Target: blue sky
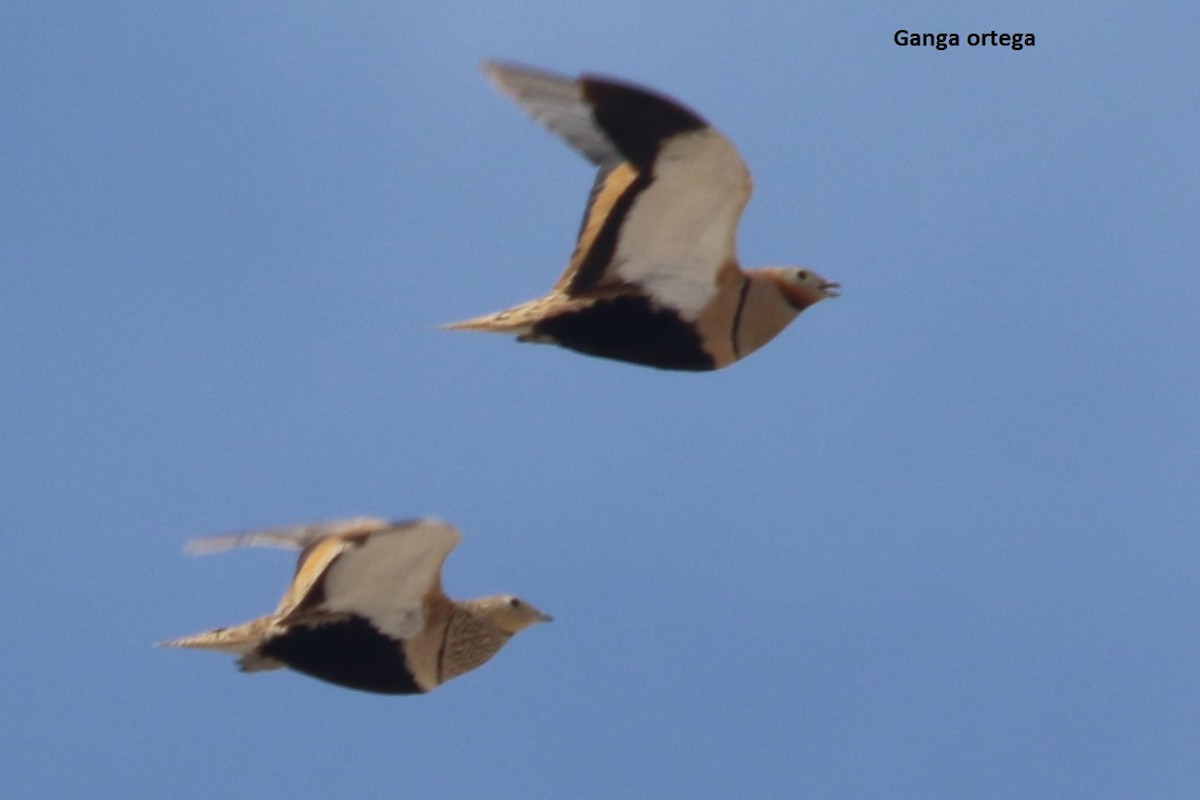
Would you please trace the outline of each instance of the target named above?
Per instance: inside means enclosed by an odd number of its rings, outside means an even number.
[[[12,797],[834,797],[838,798],[1195,797],[1200,790],[1199,363],[1200,159],[1195,10],[1183,4],[866,4],[826,9],[793,3],[617,3],[252,3],[7,4],[0,12],[0,394],[6,557],[0,669],[0,768]],[[719,374],[668,374],[434,326],[529,299],[550,287],[568,257],[591,177],[590,166],[492,92],[477,67],[487,56],[622,76],[680,97],[735,140],[757,179],[739,238],[745,264],[802,263],[843,284],[844,296],[811,309],[767,348]],[[519,637],[488,666],[421,698],[387,698],[345,691],[289,672],[242,676],[224,656],[151,649],[152,642],[269,612],[290,576],[291,556],[268,550],[186,559],[185,539],[249,527],[361,514],[447,517],[466,535],[444,575],[453,597],[514,591],[557,617]],[[1035,32],[1034,48],[897,48],[897,30]]]

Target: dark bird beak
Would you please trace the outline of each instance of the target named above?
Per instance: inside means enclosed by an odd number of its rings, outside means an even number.
[[[825,281],[820,285],[820,289],[829,297],[840,297],[840,283],[829,281]]]

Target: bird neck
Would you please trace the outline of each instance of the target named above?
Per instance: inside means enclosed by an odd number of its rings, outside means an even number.
[[[448,625],[445,641],[440,660],[440,679],[445,681],[476,668],[491,658],[509,639],[510,635],[495,624],[487,610],[471,600],[457,603]]]
[[[802,309],[795,306],[781,288],[779,278],[769,270],[746,270],[748,283],[742,309],[737,321],[736,338],[738,353],[743,357],[765,345],[795,319]]]

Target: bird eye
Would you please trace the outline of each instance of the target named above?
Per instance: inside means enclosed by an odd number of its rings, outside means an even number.
[[[801,281],[806,281],[809,277],[809,273],[805,270],[799,270],[796,275],[797,279]]]
[[[521,603],[519,599],[515,598],[510,598],[508,605],[512,608],[516,608],[520,607]]]

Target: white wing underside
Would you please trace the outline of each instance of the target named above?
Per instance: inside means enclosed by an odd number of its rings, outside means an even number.
[[[434,519],[395,522],[374,518],[360,518],[266,530],[196,540],[188,544],[190,553],[210,553],[243,546],[266,546],[298,549],[312,547],[297,570],[296,580],[305,583],[294,596],[291,589],[277,613],[286,616],[316,582],[321,581],[323,601],[312,610],[353,614],[367,618],[382,632],[397,639],[411,638],[424,628],[424,601],[431,592],[440,592],[440,571],[445,558],[461,539],[461,534],[450,524]],[[317,574],[309,574],[311,568],[317,569]]]
[[[324,580],[325,600],[321,607],[334,612],[347,612],[367,617],[380,631],[397,639],[407,639],[424,629],[424,601],[431,592],[440,590],[440,571],[445,558],[461,539],[461,534],[447,523],[425,519],[413,528],[388,530],[371,536],[360,546],[348,548],[331,564]]]
[[[653,183],[639,194],[624,222],[610,270],[622,280],[640,286],[659,303],[676,309],[686,318],[694,320],[717,292],[717,275],[723,267],[736,265],[736,232],[739,218],[752,190],[749,172],[729,141],[712,128],[676,136],[666,143],[655,162]]]
[[[727,265],[736,266],[736,231],[740,217],[753,189],[750,173],[730,140],[710,126],[671,137],[661,146],[653,165],[653,181],[640,194],[625,218],[614,257],[608,269],[609,278],[638,285],[661,304],[677,309],[684,316],[693,320],[715,295],[718,272]],[[484,69],[495,85],[533,117],[600,168],[591,198],[594,203],[603,194],[598,191],[608,173],[624,161],[624,156],[596,122],[579,81],[519,66],[488,63]]]

